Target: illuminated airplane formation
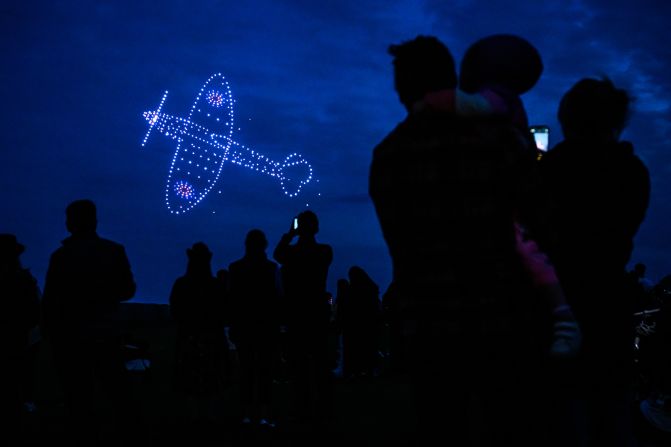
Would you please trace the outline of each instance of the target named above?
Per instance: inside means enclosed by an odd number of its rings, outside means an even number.
[[[150,126],[141,145],[145,146],[153,129],[176,141],[177,145],[171,164],[166,183],[165,198],[167,206],[171,213],[182,214],[190,210],[202,201],[214,186],[220,177],[224,162],[228,161],[278,179],[285,194],[291,197],[297,196],[305,185],[312,180],[312,167],[300,154],[292,153],[281,162],[274,161],[233,140],[234,102],[228,82],[220,72],[211,76],[201,88],[187,117],[183,118],[160,113],[169,92],[165,92],[157,109],[142,113]],[[291,178],[300,173],[304,174],[303,179]],[[292,177],[287,174],[291,171]]]

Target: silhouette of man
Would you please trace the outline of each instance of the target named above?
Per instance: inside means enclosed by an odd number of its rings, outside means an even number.
[[[297,229],[292,225],[289,231],[283,235],[274,251],[274,258],[280,264],[285,296],[284,316],[287,327],[287,347],[291,373],[294,385],[295,409],[299,418],[306,418],[312,415],[326,418],[331,410],[330,361],[328,340],[330,317],[330,308],[326,288],[328,271],[333,255],[332,249],[329,245],[318,243],[315,236],[319,230],[319,222],[316,214],[310,211],[304,211],[297,216]],[[290,244],[295,236],[299,236],[296,244]]]
[[[582,368],[579,373],[590,408],[591,416],[587,419],[593,438],[598,445],[625,446],[631,441],[627,395],[630,389],[633,354],[634,325],[632,319],[635,290],[626,276],[626,265],[631,255],[634,237],[645,215],[649,203],[650,181],[647,168],[635,154],[632,143],[619,140],[629,114],[629,98],[626,91],[616,88],[609,79],[583,79],[574,85],[561,100],[558,116],[565,139],[551,150],[541,161],[540,167],[549,205],[545,246],[554,263],[570,304],[583,332]]]
[[[257,418],[260,424],[273,424],[271,416],[272,366],[279,336],[279,320],[278,316],[280,288],[279,271],[275,263],[267,259],[266,250],[268,243],[264,233],[260,230],[254,229],[247,234],[245,242],[245,256],[229,265],[231,317],[231,338],[237,349],[240,361],[242,388],[241,393],[244,422]]]
[[[97,381],[112,402],[116,415],[116,423],[119,428],[131,427],[134,407],[130,405],[130,390],[121,351],[120,326],[118,315],[119,303],[133,297],[136,287],[127,256],[122,245],[99,237],[96,231],[97,221],[95,204],[89,200],[77,200],[66,207],[66,228],[71,234],[51,256],[45,283],[43,302],[45,335],[50,341],[54,351],[54,358],[64,391],[72,429],[77,430],[73,434],[81,445],[96,445],[100,422],[97,418],[96,403],[92,398]]]
[[[512,445],[528,435],[506,406],[520,401],[526,376],[534,373],[529,364],[538,357],[539,330],[524,325],[530,312],[536,308],[522,263],[515,250],[514,221],[527,200],[533,164],[532,144],[526,135],[505,116],[463,117],[431,107],[416,107],[430,92],[456,88],[454,61],[448,49],[434,37],[420,36],[415,39],[389,48],[394,60],[395,88],[409,115],[375,148],[370,171],[369,190],[392,261],[394,286],[404,319],[402,332],[412,336],[410,351],[413,361],[419,443],[427,443],[448,433],[454,443],[468,445],[474,441],[469,429],[476,421],[483,426],[476,428],[485,446],[496,439],[501,445]],[[474,396],[478,397],[482,411],[476,416],[470,414]],[[512,388],[518,395],[513,400]]]
[[[2,311],[0,315],[0,349],[4,364],[2,378],[0,382],[0,433],[0,440],[3,445],[9,445],[18,439],[21,422],[21,413],[23,394],[24,373],[33,374],[32,369],[26,372],[24,367],[28,360],[29,337],[31,329],[37,326],[40,317],[39,302],[39,289],[36,281],[27,269],[22,268],[19,257],[26,247],[19,243],[14,235],[0,233],[0,292]]]

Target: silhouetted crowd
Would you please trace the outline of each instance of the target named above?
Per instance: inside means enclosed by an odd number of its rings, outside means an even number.
[[[547,153],[534,143],[521,95],[532,89],[544,71],[541,55],[529,42],[515,35],[494,35],[476,41],[464,54],[458,71],[449,49],[435,37],[421,36],[391,47],[396,92],[408,115],[374,148],[368,187],[393,264],[393,281],[383,292],[364,270],[356,265],[338,282],[334,305],[326,284],[334,249],[317,241],[319,218],[311,210],[299,213],[268,259],[266,235],[259,228],[247,232],[242,258],[213,274],[209,247],[201,241],[188,248],[186,273],[175,281],[168,301],[176,330],[174,384],[192,421],[216,420],[215,399],[236,379],[240,389],[240,425],[277,431],[279,419],[319,427],[333,416],[334,380],[363,381],[402,376],[412,384],[417,424],[410,445],[444,444],[490,446],[632,446],[671,440],[671,362],[667,351],[671,341],[671,275],[653,285],[640,263],[627,273],[635,236],[647,210],[650,193],[650,174],[630,143],[620,138],[629,114],[629,96],[607,79],[582,78],[563,95],[557,111],[564,139]],[[119,321],[119,304],[134,297],[135,283],[123,246],[98,236],[96,209],[91,200],[76,200],[66,208],[66,225],[70,235],[51,256],[43,293],[18,259],[24,248],[13,235],[0,235],[3,351],[7,360],[2,388],[4,445],[15,445],[30,388],[25,379],[27,359],[34,355],[35,327],[52,345],[54,370],[64,391],[70,439],[74,445],[101,445],[100,418],[86,403],[95,387],[102,389],[113,407],[119,445],[130,438],[141,420],[134,407]],[[274,383],[286,379],[291,391],[286,417],[276,414]],[[387,335],[387,347],[381,348],[382,327]]]

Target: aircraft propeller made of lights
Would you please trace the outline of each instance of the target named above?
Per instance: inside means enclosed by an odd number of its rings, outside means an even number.
[[[312,178],[312,167],[300,154],[292,153],[281,162],[274,161],[233,140],[234,102],[228,81],[220,72],[211,76],[201,88],[186,119],[161,112],[168,94],[166,90],[156,110],[144,112],[143,115],[150,126],[141,144],[145,146],[153,129],[178,142],[167,177],[165,195],[166,204],[171,213],[182,214],[190,210],[201,202],[216,184],[226,161],[275,178],[279,181],[285,194],[290,197],[296,197]],[[294,178],[300,173],[305,175],[300,178]]]

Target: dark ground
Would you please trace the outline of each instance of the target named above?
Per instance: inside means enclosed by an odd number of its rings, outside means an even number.
[[[136,340],[147,344],[151,367],[148,373],[137,373],[133,378],[133,386],[142,417],[142,429],[128,445],[156,446],[163,445],[216,446],[260,445],[289,446],[311,442],[321,445],[344,445],[351,442],[393,447],[412,445],[414,416],[409,382],[405,376],[384,374],[377,378],[352,381],[336,379],[334,393],[334,414],[330,422],[313,425],[295,422],[288,417],[289,399],[289,385],[281,378],[274,383],[275,406],[274,410],[278,424],[274,430],[242,427],[238,410],[238,388],[233,367],[233,380],[224,393],[216,399],[214,409],[215,421],[196,423],[188,422],[184,397],[174,390],[172,384],[174,361],[174,328],[170,321],[168,305],[126,304],[123,309],[126,329]],[[42,343],[37,355],[34,398],[36,410],[25,414],[23,442],[15,445],[69,445],[65,430],[64,409],[61,390],[54,375],[48,344]],[[102,420],[111,421],[109,410],[94,393],[91,398],[91,411],[99,412]],[[659,447],[671,444],[650,440],[650,432],[644,429],[639,436],[644,447]],[[103,429],[113,431],[111,423]],[[382,358],[381,367],[386,366]],[[235,367],[234,350],[232,358]]]
[[[265,445],[294,445],[299,442],[317,441],[322,445],[331,441],[339,444],[350,441],[365,442],[370,445],[409,445],[413,418],[408,381],[402,376],[373,378],[356,381],[335,380],[334,417],[327,423],[311,425],[291,421],[287,415],[289,386],[283,379],[274,382],[276,429],[244,428],[240,422],[241,416],[238,412],[238,388],[235,376],[224,393],[215,400],[215,421],[197,424],[188,422],[184,397],[172,388],[175,330],[169,318],[169,306],[145,304],[125,304],[123,309],[126,331],[136,339],[147,344],[151,365],[148,373],[137,373],[133,378],[133,385],[143,419],[139,445],[174,445],[231,446],[261,443]],[[36,358],[36,377],[34,397],[37,410],[26,414],[24,445],[69,445],[65,433],[62,393],[53,372],[48,344],[42,342]],[[92,395],[90,411],[98,411],[104,420],[111,420],[109,409],[103,406],[100,399]],[[232,357],[235,375],[235,354],[233,350]]]

